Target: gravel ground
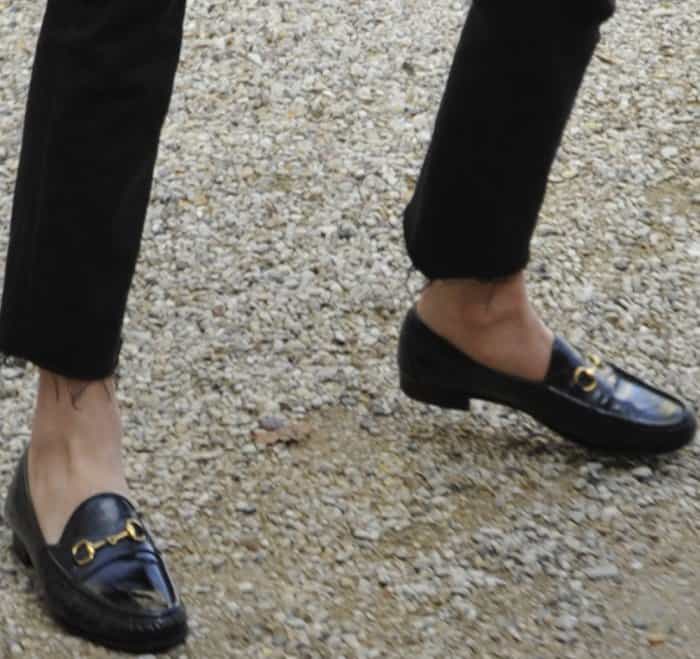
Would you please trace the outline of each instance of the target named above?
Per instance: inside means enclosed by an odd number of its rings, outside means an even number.
[[[163,142],[139,270],[130,301],[121,379],[131,485],[181,585],[192,618],[192,639],[172,657],[317,657],[698,658],[697,593],[700,589],[700,444],[663,459],[635,461],[608,458],[567,445],[523,415],[482,403],[468,416],[415,405],[398,394],[394,356],[398,324],[421,281],[407,278],[399,221],[426,144],[466,7],[455,1],[211,0],[190,5],[182,66]],[[555,330],[689,399],[697,407],[700,396],[700,161],[698,157],[700,2],[627,0],[606,30],[564,141],[534,246],[532,288],[540,308]],[[43,3],[0,0],[0,215],[9,218],[30,62]],[[10,555],[8,529],[0,528],[0,657],[107,657],[111,654],[65,635],[48,619],[28,573]],[[4,491],[28,435],[35,373],[11,364],[0,371],[0,493]],[[0,247],[4,254],[8,233],[5,221]]]

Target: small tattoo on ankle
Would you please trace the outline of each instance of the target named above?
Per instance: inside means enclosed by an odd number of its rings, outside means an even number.
[[[92,383],[88,382],[87,383],[83,383],[75,390],[71,389],[69,384],[69,391],[71,398],[71,402],[72,406],[76,411],[79,410],[77,404],[79,400],[90,385]]]
[[[72,381],[66,378],[61,378],[53,373],[51,377],[53,381],[56,398],[56,402],[59,403],[61,399],[61,391],[60,380],[64,379],[66,383],[66,388],[70,398],[71,405],[75,411],[79,411],[78,403],[84,394],[91,385],[96,383],[96,381]],[[110,402],[112,401],[112,392],[106,379],[100,382]]]

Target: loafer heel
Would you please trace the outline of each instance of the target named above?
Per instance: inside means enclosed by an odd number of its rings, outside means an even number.
[[[437,406],[443,408],[467,411],[470,409],[470,400],[469,398],[454,391],[434,386],[421,383],[411,379],[402,374],[400,377],[400,388],[408,397],[419,402]]]
[[[14,532],[12,535],[12,550],[17,558],[24,566],[28,567],[32,567],[32,562],[29,554],[19,538]]]

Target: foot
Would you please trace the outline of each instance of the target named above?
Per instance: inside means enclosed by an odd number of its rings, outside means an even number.
[[[28,457],[28,469],[31,497],[45,541],[50,545],[58,542],[68,519],[81,503],[94,494],[109,492],[129,497],[121,454],[122,427],[113,378],[97,381],[83,381],[68,379],[42,369],[39,379],[38,393]]]
[[[398,361],[401,390],[416,401],[450,409],[469,410],[471,399],[485,400],[525,412],[564,437],[587,447],[630,454],[652,454],[676,450],[691,441],[695,433],[696,423],[693,413],[681,400],[648,384],[603,359],[593,356],[586,360],[560,336],[554,340],[545,379],[539,380],[510,376],[505,370],[515,370],[518,360],[496,362],[498,369],[485,365],[483,355],[478,362],[426,325],[413,307],[405,316],[400,333],[398,349]],[[521,373],[532,365],[525,358]],[[477,343],[472,352],[482,349]]]
[[[494,282],[481,282],[471,279],[435,280],[424,290],[417,304],[418,315],[429,328],[478,363],[505,374],[541,382],[546,376],[551,357],[554,335],[542,322],[528,300],[524,272],[508,278]]]
[[[187,634],[187,615],[161,556],[139,513],[129,501],[118,494],[108,493],[91,496],[80,504],[71,515],[58,543],[47,544],[37,520],[37,514],[28,485],[28,452],[20,459],[5,500],[4,518],[12,531],[12,546],[17,558],[29,568],[33,568],[37,587],[44,597],[53,618],[70,632],[109,648],[142,655],[163,651],[182,642]]]

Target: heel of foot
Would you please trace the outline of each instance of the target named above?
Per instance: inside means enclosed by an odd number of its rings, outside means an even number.
[[[402,374],[400,377],[400,388],[408,397],[416,401],[448,409],[455,409],[465,411],[470,410],[470,397],[459,392],[421,383]]]

